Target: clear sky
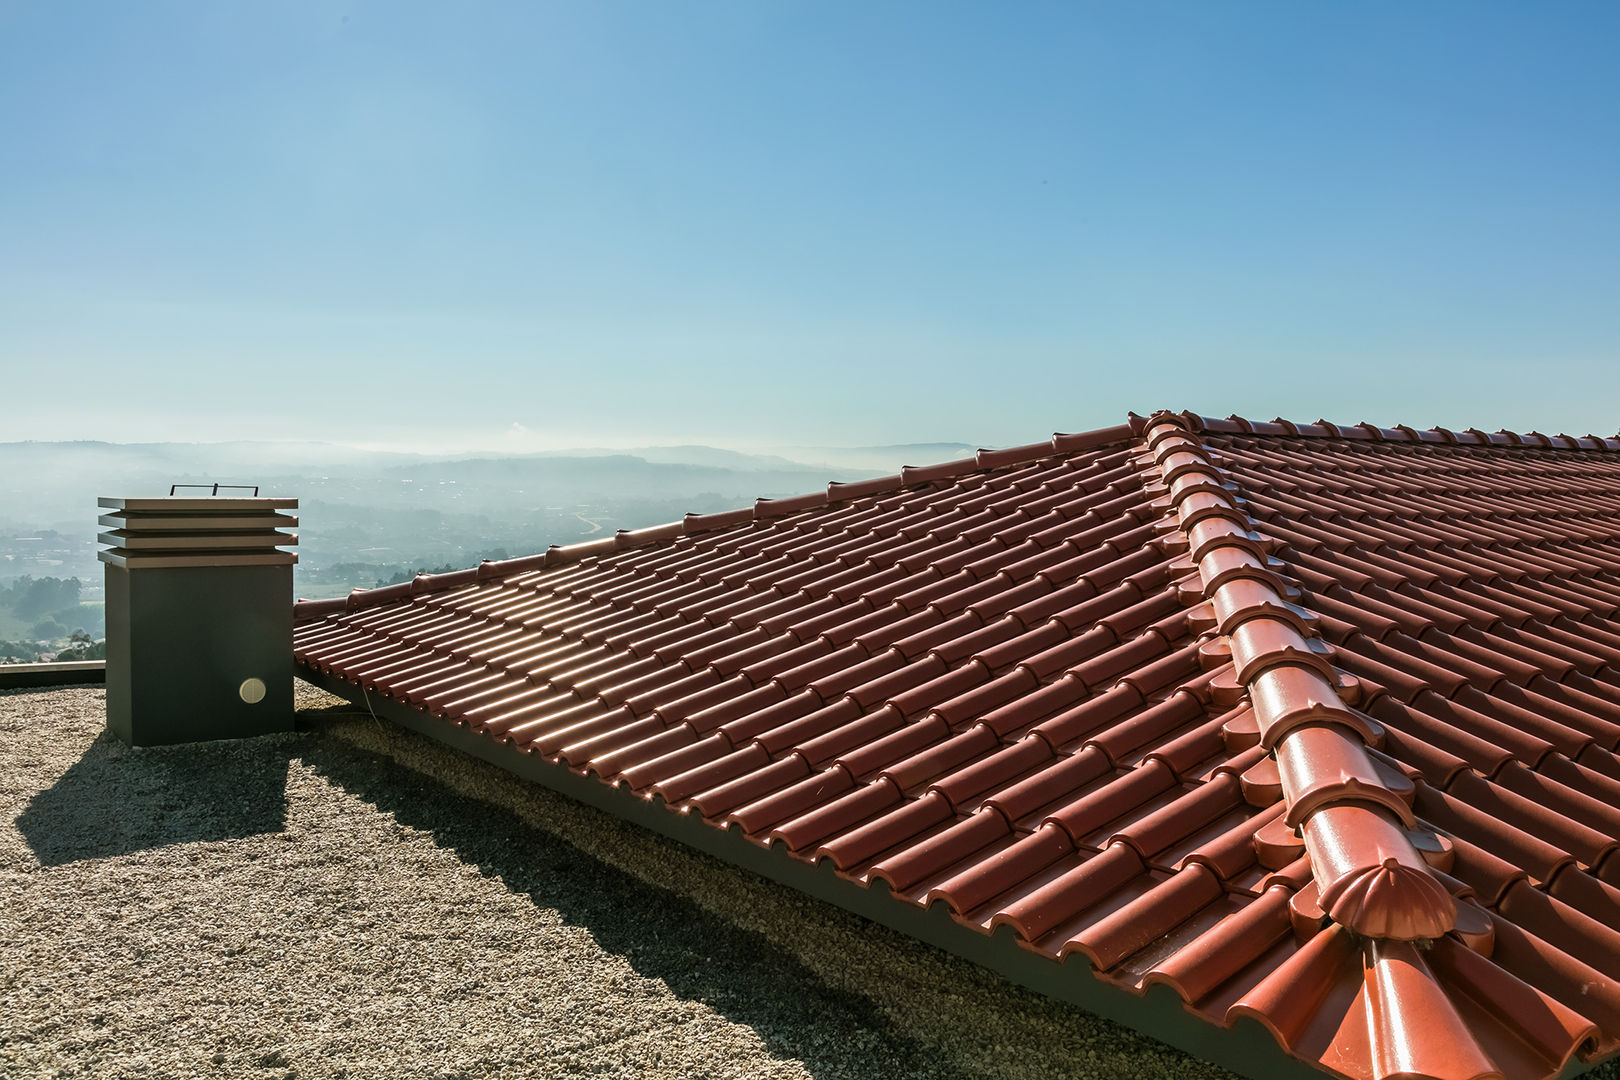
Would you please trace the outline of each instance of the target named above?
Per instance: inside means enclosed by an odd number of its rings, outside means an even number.
[[[862,444],[938,440],[1007,444],[1116,423],[1132,408],[1612,434],[1620,424],[1620,11],[1616,3],[890,3],[752,0],[738,3],[0,3],[0,439],[306,438],[433,448],[682,442]]]

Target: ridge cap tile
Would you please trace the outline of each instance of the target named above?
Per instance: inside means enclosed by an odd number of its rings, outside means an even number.
[[[1331,664],[1288,624],[1263,614],[1253,616],[1230,631],[1244,636],[1234,641],[1233,654],[1240,659],[1235,681],[1256,699],[1262,731],[1273,733],[1267,742],[1283,770],[1285,795],[1300,797],[1302,805],[1289,807],[1290,821],[1307,829],[1307,847],[1318,881],[1331,882],[1336,891],[1329,915],[1367,936],[1434,937],[1450,931],[1455,911],[1435,897],[1448,895],[1438,883],[1424,884],[1417,877],[1428,878],[1427,866],[1405,840],[1383,835],[1376,847],[1367,848],[1367,840],[1380,835],[1379,812],[1403,814],[1410,823],[1410,811],[1398,794],[1388,789],[1370,762],[1357,767],[1356,744],[1345,727],[1300,717],[1296,726],[1279,731],[1284,700],[1262,691],[1261,678],[1284,669],[1313,672],[1327,686],[1334,674]],[[1176,468],[1188,469],[1187,438],[1175,438],[1171,432],[1187,429],[1168,416],[1149,423],[1147,436],[1168,486],[1171,460],[1184,459]],[[1215,602],[1225,584],[1221,569],[1204,570],[1219,554],[1211,551],[1197,562],[1208,600]],[[1192,499],[1220,500],[1252,527],[1235,494],[1226,495],[1183,495],[1175,505],[1178,516]],[[1311,781],[1303,777],[1326,764],[1315,758],[1337,759],[1342,763]],[[1332,856],[1356,851],[1360,857],[1354,865],[1338,865]],[[1344,434],[1338,426],[1319,420],[1317,427],[1336,436]],[[1216,467],[1206,463],[1202,467],[1219,480]]]

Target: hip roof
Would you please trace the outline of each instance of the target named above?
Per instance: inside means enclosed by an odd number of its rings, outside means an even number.
[[[1058,967],[1077,965],[1130,994],[1162,985],[1211,1026],[1257,1021],[1290,1056],[1339,1076],[1541,1079],[1620,1047],[1620,439],[1251,422],[1163,412],[1104,429],[755,506],[295,607],[298,662],[532,757],[744,837],[779,860],[820,864],[897,905],[944,908],[956,922]]]

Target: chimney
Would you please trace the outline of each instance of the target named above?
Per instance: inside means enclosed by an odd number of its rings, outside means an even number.
[[[101,498],[104,551],[107,641],[106,704],[108,729],[124,742],[139,746],[246,737],[292,730],[292,573],[297,554],[279,549],[297,544],[296,534],[278,530],[297,525],[295,499],[247,497],[218,497],[221,485],[204,485],[214,492],[200,497],[175,497],[176,485],[167,498]]]

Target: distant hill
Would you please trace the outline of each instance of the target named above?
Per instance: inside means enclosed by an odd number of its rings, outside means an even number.
[[[822,463],[831,468],[846,469],[876,475],[894,474],[904,465],[920,466],[945,462],[972,456],[978,448],[970,444],[949,442],[858,447],[817,447],[813,446],[772,448],[793,460]]]
[[[851,448],[825,447],[765,448],[761,452],[683,445],[614,450],[584,449],[524,454],[427,455],[365,450],[336,444],[263,442],[118,444],[101,442],[0,442],[0,580],[26,575],[99,579],[95,540],[98,496],[164,496],[174,483],[259,485],[261,495],[300,499],[298,587],[365,585],[417,567],[470,564],[491,552],[526,553],[611,532],[674,520],[687,511],[713,512],[750,504],[754,499],[810,493],[833,481],[847,481],[896,472],[902,464],[926,464],[968,456],[974,449],[958,442]]]
[[[423,486],[463,485],[466,504],[493,508],[504,503],[567,502],[603,498],[667,498],[710,493],[742,503],[758,498],[802,493],[835,480],[858,478],[847,470],[830,471],[824,466],[803,466],[785,460],[776,468],[761,467],[766,459],[716,450],[717,460],[747,460],[752,467],[650,461],[637,454],[623,453],[599,456],[540,456],[467,459],[416,463],[388,468],[387,476]]]
[[[58,527],[88,520],[93,524],[96,497],[166,495],[171,484],[189,482],[267,484],[275,477],[346,470],[374,471],[413,458],[409,455],[374,452],[336,444],[261,442],[123,444],[91,441],[52,442],[34,441],[0,443],[0,521]],[[264,489],[261,495],[297,494]]]
[[[706,493],[748,501],[756,497],[803,493],[834,480],[849,480],[895,472],[902,464],[927,464],[972,455],[974,448],[958,442],[864,447],[787,447],[756,453],[699,445],[550,451],[523,455],[469,454],[435,456],[366,450],[332,443],[257,442],[124,444],[88,441],[60,442],[0,442],[0,524],[61,527],[93,521],[96,497],[167,494],[171,483],[260,484],[262,495],[312,496],[317,489],[362,486],[385,505],[399,505],[407,495],[420,506],[438,501],[422,488],[466,484],[466,490],[444,494],[460,508],[500,509],[508,495],[521,491],[526,498],[572,500],[579,496],[675,498]],[[407,480],[419,490],[407,493]]]
[[[696,445],[657,446],[622,449],[580,448],[547,451],[523,456],[580,458],[631,455],[652,463],[702,465],[741,470],[775,471],[800,469],[858,473],[873,476],[896,472],[902,465],[926,465],[972,456],[977,446],[956,442],[938,442],[857,447],[806,446],[756,447],[743,451]]]
[[[820,467],[821,457],[810,457],[802,460],[771,454],[750,453],[701,445],[675,445],[617,449],[605,448],[579,448],[545,451],[522,456],[529,457],[568,458],[617,457],[632,456],[654,464],[700,465],[745,471],[792,470]]]
[[[625,450],[583,449],[509,455],[413,455],[314,442],[0,442],[0,523],[61,526],[93,518],[97,495],[160,495],[175,483],[259,484],[263,495],[308,495],[313,482],[343,486],[387,479],[437,485],[440,481],[489,489],[471,500],[461,491],[456,504],[502,507],[501,490],[569,500],[577,494],[674,497],[705,492],[748,500],[765,495],[799,494],[837,479],[857,479],[971,455],[975,448],[957,441],[878,447],[784,447],[773,453],[747,453],[698,444]],[[406,491],[388,493],[383,502],[396,506]]]

